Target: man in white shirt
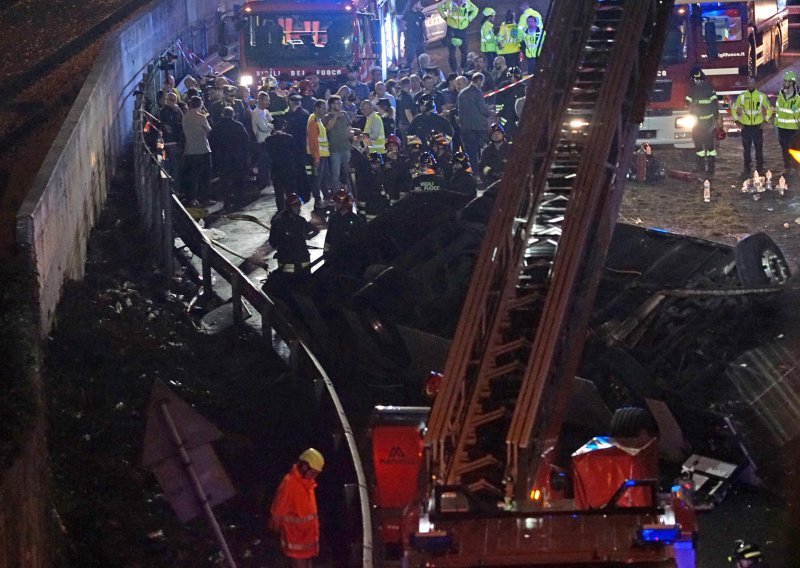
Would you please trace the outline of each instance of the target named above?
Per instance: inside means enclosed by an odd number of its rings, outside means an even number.
[[[267,151],[264,142],[271,133],[273,129],[272,122],[272,117],[267,109],[270,103],[270,99],[268,93],[261,91],[257,97],[257,104],[251,115],[252,129],[256,138],[256,162],[258,170],[257,185],[260,190],[270,185],[270,157]]]

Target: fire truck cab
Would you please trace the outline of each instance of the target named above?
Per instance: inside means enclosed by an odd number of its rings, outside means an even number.
[[[691,131],[697,119],[689,114],[685,101],[691,68],[698,66],[702,69],[723,102],[745,90],[748,76],[756,76],[768,67],[779,68],[781,55],[788,48],[788,12],[785,0],[765,0],[706,2],[697,3],[686,0],[677,0],[667,26],[664,49],[656,80],[652,90],[645,119],[639,130],[638,142],[653,145],[673,145],[678,148],[692,148]]]
[[[309,73],[317,74],[324,85],[338,86],[349,66],[357,66],[364,79],[372,67],[380,67],[385,75],[388,66],[399,57],[399,36],[392,2],[385,0],[308,0],[303,2],[287,0],[262,0],[243,4],[240,13],[240,85],[257,85],[263,76],[283,77],[290,81],[300,80]]]

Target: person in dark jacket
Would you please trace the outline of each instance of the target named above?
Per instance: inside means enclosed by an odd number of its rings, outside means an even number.
[[[416,136],[422,138],[426,138],[431,131],[441,132],[451,137],[455,134],[450,122],[444,117],[436,113],[437,107],[432,97],[422,96],[419,103],[420,114],[416,115],[409,126],[407,132],[407,136]]]
[[[368,156],[369,170],[364,174],[362,183],[359,187],[359,213],[367,222],[372,220],[390,206],[386,185],[386,179],[384,173],[384,159],[383,155],[376,152],[371,152]]]
[[[412,178],[411,191],[416,192],[440,191],[446,188],[446,183],[443,177],[436,172],[436,159],[428,152],[421,153],[417,164],[412,172]]]
[[[305,175],[305,167],[304,158],[306,155],[306,141],[308,121],[310,114],[301,106],[302,98],[299,94],[293,94],[289,96],[289,110],[285,116],[287,124],[286,130],[287,134],[291,135],[294,143],[294,151],[297,156],[303,157],[303,160],[298,160],[297,166],[300,171],[301,178],[300,185],[295,189],[305,202],[310,198],[311,186],[308,179],[310,176]]]
[[[177,192],[181,191],[181,179],[180,175],[184,144],[184,137],[182,124],[183,113],[178,104],[178,96],[174,93],[168,92],[165,96],[165,104],[160,108],[159,116],[165,149],[166,159],[165,168],[172,178],[173,190]]]
[[[515,104],[517,99],[525,96],[525,84],[520,82],[522,78],[522,72],[518,66],[508,67],[506,74],[506,80],[498,86],[501,88],[512,85],[510,88],[496,95],[496,111],[500,118],[500,124],[504,127],[507,136],[512,136],[516,130],[517,126],[517,118]]]
[[[464,194],[473,199],[477,196],[477,184],[474,178],[468,155],[463,152],[456,152],[453,157],[452,168],[453,172],[451,177],[447,181],[447,189],[452,192]]]
[[[478,167],[483,180],[487,185],[499,180],[502,176],[507,163],[511,156],[512,147],[512,143],[505,139],[505,129],[499,124],[495,123],[490,126],[490,137],[491,143],[483,150],[480,162]]]
[[[482,89],[484,78],[483,73],[474,73],[468,86],[459,92],[457,99],[457,112],[460,125],[461,140],[465,151],[473,163],[478,163],[481,146],[488,134],[488,118],[490,113],[483,96]]]
[[[309,267],[310,261],[310,255],[306,241],[317,235],[319,231],[301,215],[303,200],[295,193],[291,193],[286,196],[285,208],[273,217],[268,242],[276,251],[276,258],[278,262],[278,272],[297,275]]]
[[[401,142],[398,136],[394,135],[389,135],[386,140],[386,151],[384,167],[384,173],[386,181],[387,194],[392,205],[396,203],[410,191],[411,179],[409,163],[400,152]]]
[[[234,108],[225,106],[210,135],[210,143],[212,148],[215,167],[220,179],[220,193],[225,203],[225,210],[232,210],[242,205],[243,193],[247,167],[246,152],[249,141],[249,135],[243,124],[234,119]]]
[[[295,143],[293,137],[286,132],[286,121],[282,119],[275,119],[273,123],[274,129],[272,133],[265,141],[266,148],[270,155],[280,157],[271,161],[271,176],[274,188],[276,205],[279,211],[284,209],[286,195],[299,187],[303,178],[302,165],[294,148]]]
[[[362,228],[364,224],[364,220],[353,211],[354,200],[352,194],[345,189],[341,189],[333,196],[333,200],[335,209],[328,222],[328,228],[324,248],[326,255],[329,253],[335,253],[341,250],[342,244],[346,242]]]

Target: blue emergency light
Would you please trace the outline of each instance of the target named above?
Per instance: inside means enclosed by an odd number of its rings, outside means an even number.
[[[643,543],[659,543],[668,544],[677,540],[680,535],[680,527],[677,525],[646,525],[638,530],[638,535],[639,541]]]

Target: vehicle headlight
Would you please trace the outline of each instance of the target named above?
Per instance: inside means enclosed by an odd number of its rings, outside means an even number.
[[[239,84],[245,86],[249,87],[253,85],[254,81],[254,79],[253,75],[247,74],[241,74],[239,80]]]
[[[697,118],[693,115],[687,115],[676,118],[675,123],[675,127],[679,129],[686,129],[691,130],[697,123]]]
[[[589,125],[588,121],[578,118],[570,120],[569,125],[570,129],[575,130],[579,130]]]

